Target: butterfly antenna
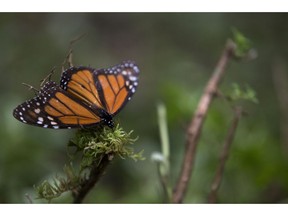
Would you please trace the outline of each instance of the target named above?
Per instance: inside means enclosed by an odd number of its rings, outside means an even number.
[[[29,90],[33,90],[36,96],[39,92],[40,91],[31,85],[24,83],[21,84],[29,88],[27,89]]]
[[[62,64],[62,71],[63,71],[66,69],[64,68],[65,64],[68,64],[69,67],[73,67],[72,59],[73,55],[71,54],[73,54],[73,50],[72,48],[74,44],[75,43],[81,39],[85,36],[87,35],[87,33],[83,33],[83,34],[78,36],[70,41],[69,45],[69,49],[68,53],[65,58]]]

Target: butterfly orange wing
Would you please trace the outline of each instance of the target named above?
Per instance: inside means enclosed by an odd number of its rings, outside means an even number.
[[[129,62],[125,62],[112,68],[106,69],[96,70],[95,75],[102,88],[102,93],[104,98],[106,110],[113,116],[117,114],[125,105],[131,98],[135,92],[138,85],[138,78],[139,70],[136,64],[130,61]]]
[[[105,69],[94,70],[88,67],[84,67],[74,68],[69,69],[63,73],[60,84],[61,88],[84,101],[90,106],[95,106],[104,110],[112,116],[116,115],[124,106],[131,98],[135,92],[138,85],[138,77],[139,71],[138,67],[133,61],[127,61],[122,63],[111,68]]]
[[[14,109],[13,114],[15,118],[25,123],[46,128],[52,128],[56,129],[67,128],[77,128],[83,125],[93,125],[101,121],[100,117],[88,107],[80,100],[72,96],[59,87],[55,82],[49,81],[42,87],[38,95],[34,98],[25,102]]]

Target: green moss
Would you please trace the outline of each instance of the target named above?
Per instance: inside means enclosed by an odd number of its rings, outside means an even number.
[[[73,193],[77,192],[82,185],[88,180],[91,170],[96,168],[103,169],[102,159],[108,156],[110,162],[116,155],[123,159],[130,158],[136,161],[139,160],[143,160],[142,151],[136,153],[132,147],[130,147],[138,138],[131,138],[133,131],[125,132],[118,124],[115,128],[103,127],[99,126],[91,129],[81,129],[77,131],[75,137],[68,142],[68,150],[67,152],[70,158],[70,165],[65,165],[63,169],[63,176],[56,176],[51,183],[45,179],[36,189],[39,198],[48,200],[49,202],[53,199],[58,197],[63,193],[69,191]]]

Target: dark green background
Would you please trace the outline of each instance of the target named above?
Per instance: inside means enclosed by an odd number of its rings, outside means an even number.
[[[281,139],[281,127],[283,118],[280,111],[273,79],[276,60],[280,58],[286,63],[288,54],[288,14],[194,13],[143,13],[139,14],[131,13],[49,13],[45,14],[29,13],[16,14],[2,13],[0,17],[0,123],[0,203],[27,203],[26,192],[33,200],[35,196],[33,186],[62,172],[62,167],[68,160],[66,153],[66,143],[73,135],[73,131],[43,129],[23,124],[13,118],[12,111],[17,105],[35,95],[20,83],[25,82],[39,88],[40,81],[56,66],[56,71],[52,79],[58,82],[61,74],[61,65],[69,48],[69,41],[86,32],[87,36],[75,44],[73,60],[74,65],[89,65],[96,68],[108,67],[127,59],[136,60],[141,71],[139,88],[133,98],[116,118],[127,131],[134,129],[135,136],[140,136],[134,147],[138,150],[144,149],[145,161],[124,160],[117,158],[109,168],[106,174],[85,201],[93,203],[159,203],[163,200],[161,188],[154,163],[150,159],[151,152],[160,151],[160,141],[158,131],[156,105],[160,100],[166,104],[168,112],[169,133],[171,144],[171,179],[174,186],[179,172],[185,145],[185,132],[203,89],[215,66],[226,41],[231,35],[231,28],[235,27],[251,40],[259,56],[255,61],[231,62],[221,87],[223,93],[229,93],[233,82],[243,87],[247,84],[257,92],[259,104],[243,103],[249,115],[241,120],[226,167],[218,198],[218,203],[282,203],[288,201],[288,153],[283,150],[285,144]],[[206,203],[223,141],[233,114],[229,106],[220,99],[216,99],[213,103],[206,120],[198,148],[195,167],[185,202],[190,203]],[[70,194],[68,194],[54,202],[71,202]],[[33,202],[46,202],[41,199]]]

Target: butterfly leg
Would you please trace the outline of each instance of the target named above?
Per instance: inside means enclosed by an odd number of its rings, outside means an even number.
[[[29,90],[33,90],[36,96],[37,95],[38,95],[39,92],[40,91],[31,85],[24,83],[21,84],[29,88],[27,89]]]

